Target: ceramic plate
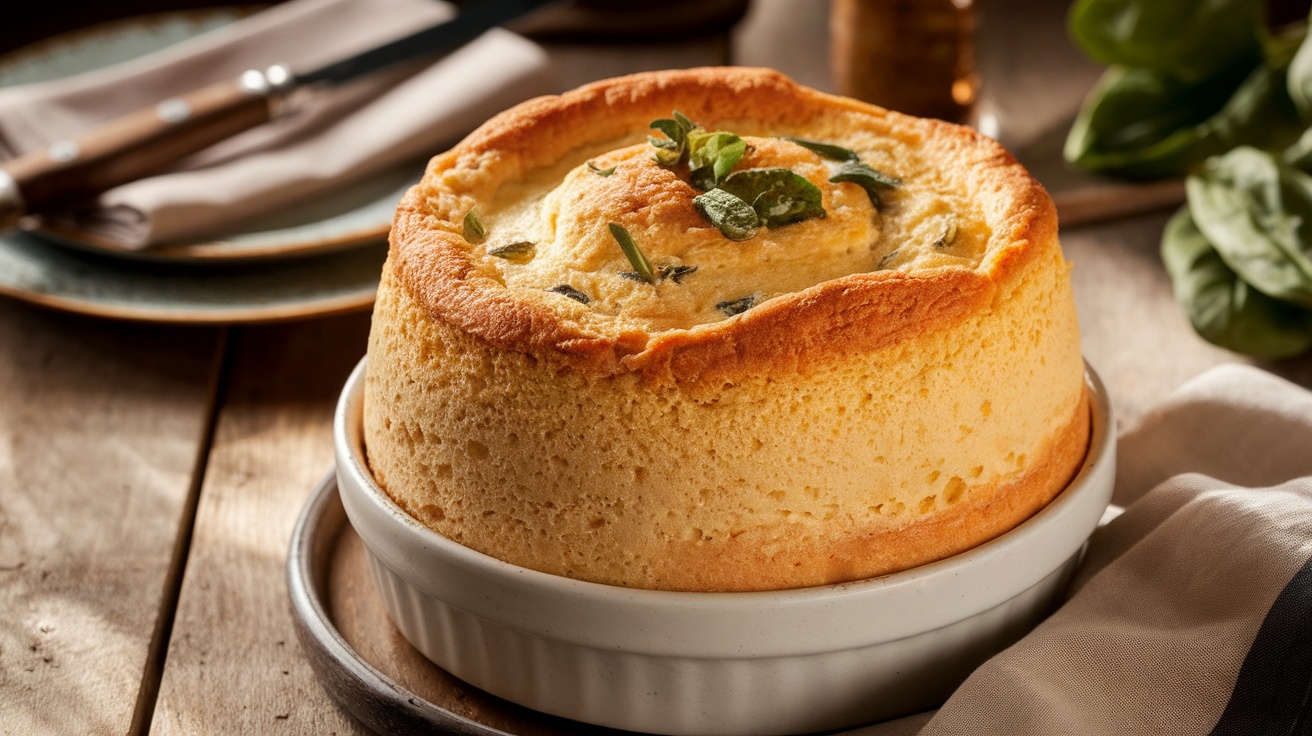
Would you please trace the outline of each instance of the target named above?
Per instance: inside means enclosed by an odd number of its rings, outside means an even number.
[[[218,241],[186,244],[142,253],[127,252],[72,231],[0,233],[0,293],[63,310],[113,318],[155,322],[210,323],[275,321],[323,315],[367,308],[372,304],[386,247],[385,238],[394,205],[404,188],[419,176],[417,168],[393,172],[326,199],[249,224],[245,230]],[[40,81],[117,63],[186,39],[240,18],[241,10],[223,9],[163,14],[119,21],[63,35],[0,57],[0,86]]]
[[[132,250],[73,228],[38,229],[34,234],[66,246],[139,260],[172,261],[220,261],[278,258],[339,250],[385,238],[396,201],[410,184],[417,181],[423,169],[422,160],[348,188],[336,194],[245,223],[242,229],[219,238],[153,248],[143,251]],[[232,8],[168,13],[113,22],[66,34],[19,50],[0,58],[0,87],[49,80],[116,64],[163,48],[234,21],[248,11]]]

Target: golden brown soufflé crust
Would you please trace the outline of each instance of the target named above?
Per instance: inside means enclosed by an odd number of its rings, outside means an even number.
[[[1090,420],[1068,267],[1058,244],[1055,209],[1045,191],[998,144],[966,129],[815,92],[767,69],[709,68],[634,75],[523,103],[489,121],[431,165],[399,205],[373,319],[365,393],[365,440],[369,466],[383,489],[415,518],[461,544],[517,565],[595,582],[661,590],[734,591],[794,588],[855,580],[899,571],[965,551],[1012,528],[1048,503],[1071,479],[1085,456]],[[652,161],[648,124],[677,110],[710,131],[731,130],[750,144],[739,168],[784,166],[821,188],[826,215],[731,242],[697,212],[686,176]],[[867,164],[903,180],[877,206],[858,185],[828,181],[833,163],[779,136],[795,136],[850,148]],[[686,279],[649,284],[620,276],[629,266],[606,226],[621,223],[654,262],[696,266]],[[510,240],[534,242],[532,262],[518,263],[488,254]],[[734,317],[717,312],[716,305],[754,288],[758,304]],[[487,242],[467,241],[461,222],[472,208],[484,216]],[[591,297],[585,304],[549,289],[563,283]]]

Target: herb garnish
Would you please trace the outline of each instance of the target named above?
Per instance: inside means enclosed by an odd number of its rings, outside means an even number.
[[[758,214],[750,204],[741,198],[722,189],[713,189],[694,197],[693,202],[697,210],[722,232],[724,236],[732,240],[741,241],[752,237],[761,223]]]
[[[709,190],[718,186],[745,154],[747,150],[746,142],[736,135],[725,131],[707,132],[696,128],[687,135],[687,141],[689,154],[690,182],[696,187],[703,190]]]
[[[680,284],[685,276],[689,275],[698,270],[697,266],[681,265],[661,266],[658,275],[661,280],[671,279],[677,284]]]
[[[471,208],[467,213],[463,219],[463,236],[465,240],[471,244],[480,244],[486,239],[487,231],[485,226],[478,215],[475,209]]]
[[[655,154],[654,158],[661,166],[675,166],[683,162],[688,153],[687,146],[687,140],[688,134],[699,126],[677,110],[675,110],[672,119],[658,119],[651,122],[649,128],[658,130],[664,133],[668,138],[663,139],[652,136],[648,137],[649,142],[658,149]]]
[[[698,270],[697,266],[677,265],[659,267],[657,274],[657,278],[661,281],[672,280],[677,284],[682,283],[682,279],[686,276]],[[618,275],[629,280],[646,282],[642,275],[635,271],[621,271]]]
[[[880,190],[898,187],[903,183],[901,179],[883,173],[863,163],[848,161],[841,165],[836,173],[828,181],[836,183],[845,182],[854,183],[865,189],[873,206],[877,209],[880,207]]]
[[[780,136],[781,139],[789,141],[808,149],[827,159],[839,161],[859,162],[859,155],[853,151],[839,146],[800,138],[792,136]]]
[[[757,293],[736,299],[723,301],[716,304],[716,309],[730,317],[740,314],[756,306],[761,297],[761,293]]]
[[[793,223],[816,217],[825,218],[821,190],[804,177],[784,168],[759,168],[738,171],[727,177],[719,188],[750,204],[763,225],[771,227]]]
[[[586,164],[587,168],[593,173],[603,177],[607,177],[614,173],[617,167],[615,166],[605,169],[601,169],[597,167],[589,160]]]
[[[877,270],[883,270],[889,267],[889,264],[899,255],[900,249],[894,249],[880,258],[879,262],[877,266]]]
[[[488,255],[500,258],[516,263],[525,263],[531,260],[535,254],[535,244],[529,241],[519,241],[488,250]]]
[[[616,223],[608,223],[610,231],[638,275],[646,282],[652,284],[656,284],[656,278],[653,272],[650,262],[642,252],[624,227]]]
[[[585,305],[590,302],[590,298],[584,293],[568,285],[562,284],[546,290],[549,292],[558,294],[575,300]]]

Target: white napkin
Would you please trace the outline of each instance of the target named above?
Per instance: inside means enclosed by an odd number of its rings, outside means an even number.
[[[528,97],[552,91],[554,82],[546,54],[533,43],[503,30],[494,30],[433,63],[394,70],[360,79],[313,100],[296,115],[233,137],[179,163],[173,171],[133,182],[104,193],[89,211],[78,213],[71,225],[131,249],[216,235],[255,215],[268,213],[449,145],[490,116]],[[454,8],[436,0],[293,0],[168,49],[117,66],[50,82],[0,89],[0,162],[164,99],[214,82],[235,78],[241,71],[282,62],[305,71],[452,17]]]
[[[1095,533],[1065,605],[1024,639],[981,666],[940,710],[856,731],[869,736],[899,734],[1306,734],[1312,732],[1312,393],[1257,369],[1229,364],[1211,370],[1182,387],[1120,441],[1116,502],[1128,505],[1125,513]]]

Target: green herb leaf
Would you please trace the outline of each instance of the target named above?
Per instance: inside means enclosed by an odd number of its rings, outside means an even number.
[[[1295,141],[1304,128],[1285,84],[1285,68],[1242,59],[1199,82],[1182,82],[1171,75],[1146,69],[1110,68],[1087,98],[1067,138],[1064,153],[1066,160],[1089,171],[1144,178],[1155,178],[1182,175],[1203,160],[1240,145],[1251,145],[1261,148],[1282,148]]]
[[[467,213],[463,219],[463,236],[465,240],[471,244],[480,244],[486,240],[487,232],[486,228],[475,210],[471,208]]]
[[[564,296],[586,305],[590,302],[590,298],[584,293],[568,285],[562,284],[551,288],[546,291]]]
[[[810,150],[825,158],[837,161],[859,162],[859,155],[853,151],[834,145],[791,136],[780,136],[783,140],[787,140]]]
[[[689,133],[699,127],[676,109],[671,119],[658,119],[651,122],[649,128],[658,130],[666,135],[665,139],[649,136],[648,140],[657,150],[654,157],[661,166],[675,166],[683,161],[687,155],[687,137]]]
[[[681,284],[683,278],[697,271],[698,266],[681,265],[663,266],[659,269],[659,277],[662,281],[668,279],[673,281],[677,284]]]
[[[1198,228],[1229,267],[1251,286],[1275,299],[1312,309],[1312,176],[1282,164],[1272,154],[1249,147],[1240,147],[1223,156],[1208,159],[1197,173],[1187,179],[1186,188],[1190,210]]]
[[[586,164],[588,169],[595,174],[602,177],[607,177],[614,173],[616,169],[615,165],[606,169],[601,169],[597,167],[589,160]]]
[[[850,161],[842,164],[837,171],[829,178],[830,182],[839,183],[843,182],[857,184],[865,190],[873,206],[877,209],[881,206],[881,197],[880,190],[896,188],[903,183],[901,179],[883,173],[863,163]]]
[[[1200,336],[1216,345],[1265,360],[1273,360],[1295,356],[1312,349],[1312,312],[1273,299],[1252,288],[1229,267],[1198,228],[1186,206],[1167,223],[1162,239],[1161,256],[1171,280],[1176,299]]]
[[[714,189],[741,159],[746,154],[747,145],[739,136],[724,131],[706,132],[699,129],[689,133],[687,139],[689,154],[690,180],[693,185],[704,190]]]
[[[723,181],[720,188],[750,204],[762,223],[770,228],[818,217],[825,217],[821,190],[804,177],[785,168],[757,168],[734,172]]]
[[[728,238],[737,241],[745,240],[753,236],[761,223],[756,211],[747,202],[723,189],[713,189],[696,196],[693,200],[694,207]]]
[[[1125,65],[1166,73],[1183,80],[1197,80],[1207,77],[1232,60],[1257,53],[1265,30],[1265,3],[1248,0],[1209,0],[1205,2],[1173,0],[1080,0],[1072,6],[1068,19],[1069,33],[1091,58],[1108,65]]]
[[[716,304],[716,309],[729,317],[735,316],[744,312],[757,305],[762,295],[759,292],[754,294],[731,300],[723,301]]]
[[[893,261],[896,260],[900,253],[900,249],[894,249],[881,257],[876,267],[876,270],[884,270],[890,268]]]
[[[529,241],[519,241],[488,250],[487,255],[504,259],[516,263],[525,263],[531,261],[535,254],[535,244]]]
[[[655,283],[656,279],[650,262],[637,245],[624,227],[615,223],[609,223],[609,230],[631,264],[644,281],[651,284]]]

